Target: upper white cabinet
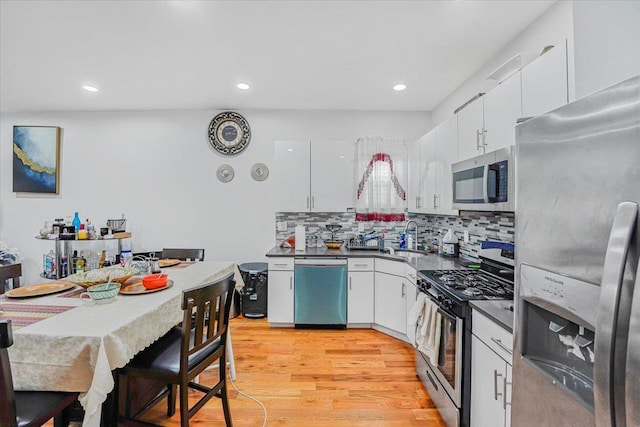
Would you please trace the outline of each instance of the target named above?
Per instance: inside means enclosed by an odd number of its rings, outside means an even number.
[[[483,144],[485,152],[489,152],[515,144],[515,128],[517,121],[522,115],[521,92],[521,77],[519,72],[512,76],[501,83],[484,96],[484,139]]]
[[[563,41],[536,59],[521,70],[522,86],[522,117],[530,117],[540,115],[568,103],[568,78],[567,55],[567,42]]]
[[[436,128],[435,149],[435,158],[433,175],[434,177],[433,209],[428,212],[448,215],[458,215],[458,211],[452,208],[452,174],[451,165],[458,160],[457,127],[457,122],[454,116],[442,123]]]
[[[480,97],[467,105],[456,114],[457,118],[458,138],[458,160],[464,160],[484,153],[484,147],[482,143],[484,120],[484,97]]]
[[[457,113],[458,123],[458,160],[463,160],[515,144],[515,127],[518,118],[522,117],[521,90],[521,80],[520,73],[517,73],[502,82],[488,93],[466,106]]]
[[[451,177],[451,164],[457,160],[458,156],[456,116],[442,123],[418,140],[411,146],[409,159],[410,169],[410,203],[409,208],[411,212],[436,213],[448,215],[457,215],[459,211],[451,209],[452,200]]]
[[[275,141],[275,167],[273,171],[273,177],[275,184],[275,190],[276,210],[294,212],[306,211],[329,212],[342,212],[353,205],[353,162],[353,148],[351,144],[341,141]]]

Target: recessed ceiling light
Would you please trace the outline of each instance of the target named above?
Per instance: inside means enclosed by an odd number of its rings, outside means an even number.
[[[291,148],[287,149],[288,153],[289,152],[295,151]]]
[[[246,90],[250,89],[250,86],[246,83],[239,83],[235,86],[238,88],[242,90]]]
[[[393,86],[393,90],[398,91],[402,91],[406,89],[406,85],[401,83]]]
[[[82,86],[86,91],[93,92],[97,92],[100,90],[96,87],[91,85],[84,85]]]

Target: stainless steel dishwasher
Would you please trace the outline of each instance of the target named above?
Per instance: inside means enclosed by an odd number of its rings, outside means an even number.
[[[296,258],[294,266],[294,322],[296,328],[334,328],[341,329],[346,328],[347,318],[347,258]]]

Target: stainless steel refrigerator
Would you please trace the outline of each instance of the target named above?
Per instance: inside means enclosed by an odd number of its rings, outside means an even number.
[[[640,200],[640,88],[638,76],[517,125],[516,133],[516,315],[512,394],[512,426],[597,426],[640,427],[640,283],[638,269],[640,238],[638,207]]]

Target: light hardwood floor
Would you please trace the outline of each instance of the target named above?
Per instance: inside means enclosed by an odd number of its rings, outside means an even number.
[[[443,422],[415,372],[413,350],[411,346],[377,331],[365,329],[329,330],[299,330],[288,328],[269,328],[267,319],[245,319],[241,316],[231,320],[232,333],[237,373],[236,387],[241,391],[261,401],[267,409],[267,426],[313,427],[368,426],[417,426],[444,427]],[[234,427],[260,427],[263,423],[263,410],[257,403],[237,393],[229,382],[230,405]],[[214,398],[191,420],[191,425],[225,426],[220,400]],[[162,401],[144,416],[143,420],[167,426],[179,426],[179,413],[170,419],[166,418],[166,401]],[[207,385],[207,376],[216,375],[215,369],[202,375],[201,382]]]

